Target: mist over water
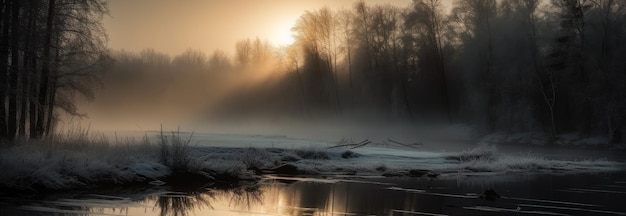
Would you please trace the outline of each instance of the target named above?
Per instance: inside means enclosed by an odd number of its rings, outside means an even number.
[[[104,74],[104,88],[97,90],[95,102],[80,102],[80,109],[87,114],[87,118],[69,117],[59,124],[59,128],[72,127],[76,124],[98,131],[155,131],[164,128],[168,130],[179,128],[184,131],[215,133],[284,135],[310,139],[334,141],[344,138],[384,140],[390,138],[423,142],[429,140],[462,140],[469,139],[471,128],[460,124],[452,124],[437,113],[410,117],[397,97],[390,106],[382,102],[388,97],[376,98],[369,94],[371,90],[361,81],[352,81],[352,88],[348,77],[339,77],[338,99],[332,91],[322,83],[314,87],[312,81],[303,87],[301,68],[293,68],[297,65],[286,63],[289,59],[280,55],[282,51],[267,42],[256,40],[241,40],[236,46],[243,50],[256,50],[247,56],[240,53],[236,56],[239,60],[233,62],[224,52],[216,51],[210,57],[197,50],[189,50],[174,57],[152,50],[145,50],[139,53],[122,51],[112,52],[115,62]]]

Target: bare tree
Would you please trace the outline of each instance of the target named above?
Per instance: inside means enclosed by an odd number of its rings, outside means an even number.
[[[415,35],[413,36],[416,41],[420,41],[422,45],[419,49],[425,51],[424,55],[432,56],[433,62],[424,64],[432,64],[435,72],[438,77],[440,92],[440,96],[442,99],[442,107],[449,121],[451,119],[451,115],[448,90],[446,67],[443,50],[444,44],[444,37],[446,29],[447,21],[443,12],[443,8],[440,0],[414,0],[412,6],[412,10],[407,16],[407,21],[406,25],[411,28]]]
[[[300,47],[302,52],[309,56],[305,58],[305,64],[318,64],[316,67],[324,68],[318,74],[316,79],[327,80],[316,85],[328,85],[333,93],[335,107],[338,114],[341,114],[341,105],[338,86],[338,78],[336,69],[337,47],[336,42],[338,38],[337,32],[338,26],[332,12],[329,8],[323,8],[313,12],[308,11],[299,18],[292,30],[298,33],[296,40],[296,46]],[[324,86],[319,86],[315,88],[324,88]],[[330,72],[328,75],[324,71]]]

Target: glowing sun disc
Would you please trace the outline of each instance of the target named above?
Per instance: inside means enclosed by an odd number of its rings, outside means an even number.
[[[289,22],[283,22],[277,29],[273,34],[274,36],[273,43],[280,46],[293,44],[292,43],[294,42],[294,38],[292,32],[291,33],[292,24]]]

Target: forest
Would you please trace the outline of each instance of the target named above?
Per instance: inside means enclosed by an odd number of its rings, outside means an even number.
[[[106,2],[102,0],[51,0],[47,1],[39,0],[28,1],[12,0],[1,0],[0,8],[0,139],[11,140],[18,138],[39,138],[51,132],[61,113],[80,115],[74,102],[76,96],[81,95],[93,98],[93,85],[97,83],[104,65],[111,62],[106,49],[106,35],[101,24],[102,17],[108,12]]]
[[[304,12],[292,28],[296,42],[287,46],[275,46],[259,38],[239,40],[232,55],[220,50],[208,54],[192,49],[174,56],[150,49],[137,52],[106,49],[106,37],[99,20],[107,13],[106,2],[98,0],[67,1],[61,0],[19,1],[3,0],[2,5],[0,44],[1,91],[0,136],[9,139],[16,137],[40,137],[51,131],[62,115],[102,115],[120,117],[199,119],[207,121],[241,121],[260,118],[301,120],[332,119],[366,119],[384,122],[395,121],[414,123],[446,122],[472,125],[484,133],[506,132],[510,133],[539,132],[554,140],[561,134],[575,133],[590,136],[605,136],[610,144],[621,143],[626,110],[626,46],[626,2],[617,0],[455,0],[449,8],[440,0],[413,0],[406,8],[359,1],[350,8],[337,10],[325,8]],[[80,95],[96,101],[82,112]]]

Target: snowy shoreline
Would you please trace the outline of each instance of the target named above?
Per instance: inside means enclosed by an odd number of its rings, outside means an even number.
[[[243,136],[239,137],[227,136],[219,139],[229,138],[231,142],[245,142],[237,139],[245,138],[248,146],[209,146],[206,137],[198,137],[200,144],[196,145],[181,144],[181,136],[173,134],[168,139],[171,146],[165,146],[168,155],[164,157],[164,147],[162,143],[152,143],[146,138],[140,141],[128,140],[111,144],[105,138],[95,139],[86,137],[57,139],[42,141],[30,141],[2,147],[0,154],[0,188],[6,191],[32,191],[37,192],[58,190],[95,188],[110,185],[143,185],[186,184],[190,179],[199,184],[214,182],[256,181],[266,174],[315,177],[336,176],[352,177],[367,176],[394,177],[401,176],[435,178],[439,176],[462,173],[477,174],[540,173],[538,174],[623,171],[625,166],[623,162],[612,161],[605,159],[571,160],[553,160],[530,154],[520,155],[499,153],[494,145],[483,143],[470,150],[458,152],[433,152],[417,149],[368,146],[353,149],[341,148],[328,149],[328,144],[321,145],[285,137],[274,137],[270,145],[249,142],[261,142],[261,138],[253,139]],[[281,142],[290,143],[309,143],[290,147],[280,146]]]

